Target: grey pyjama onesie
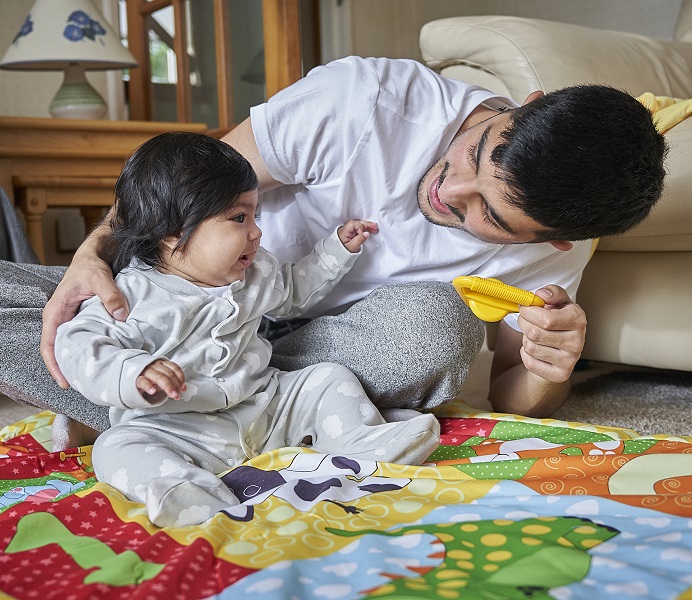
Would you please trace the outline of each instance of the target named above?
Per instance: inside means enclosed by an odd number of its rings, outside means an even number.
[[[69,383],[94,403],[109,406],[111,428],[94,447],[93,459],[97,476],[132,499],[146,501],[151,521],[160,526],[198,524],[200,518],[236,503],[214,474],[264,450],[297,443],[308,435],[317,449],[377,460],[422,462],[439,442],[437,423],[433,415],[420,415],[408,421],[386,423],[368,399],[356,377],[339,365],[319,365],[283,376],[279,370],[269,366],[272,345],[257,334],[262,316],[292,317],[322,299],[351,267],[358,255],[347,252],[335,233],[316,244],[313,252],[294,264],[281,266],[261,247],[243,278],[212,294],[179,277],[166,275],[135,261],[115,278],[131,309],[126,322],[114,321],[96,297],[84,302],[77,317],[57,329],[56,358]],[[184,370],[187,388],[179,398],[145,399],[136,387],[136,378],[144,368],[158,358],[174,361]]]
[[[307,435],[311,438],[310,448],[320,452],[381,461],[420,464],[432,453],[439,441],[439,424],[432,414],[421,414],[409,420],[388,424],[365,394],[359,382],[348,369],[334,363],[321,363],[296,372],[275,372],[277,384],[275,395],[267,401],[253,398],[227,410],[209,414],[195,413],[161,414],[138,418],[112,427],[98,438],[93,451],[94,467],[99,480],[108,482],[129,498],[146,504],[150,520],[158,526],[183,526],[203,522],[221,510],[239,504],[233,493],[216,475],[264,451],[299,445]]]

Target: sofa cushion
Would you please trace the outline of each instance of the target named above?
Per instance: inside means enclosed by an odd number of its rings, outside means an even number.
[[[579,83],[602,83],[615,86],[636,95],[649,91],[657,95],[677,97],[692,97],[692,44],[661,41],[640,35],[592,28],[544,20],[502,16],[480,16],[439,19],[425,24],[421,30],[420,41],[421,53],[427,65],[447,76],[452,76],[448,70],[456,64],[483,72],[479,77],[487,81],[494,80],[501,82],[505,89],[489,88],[499,93],[508,93],[519,102],[536,89],[547,91]]]
[[[692,251],[692,190],[690,185],[692,178],[692,118],[687,118],[665,134],[669,144],[669,152],[666,162],[666,182],[662,198],[652,211],[651,215],[640,225],[621,236],[600,239],[598,251],[622,251],[635,252],[658,251]]]
[[[628,33],[596,29],[551,21],[501,16],[439,18],[423,26],[420,37],[421,52],[426,64],[445,76],[482,86],[521,102],[534,90],[548,91],[581,83],[602,83],[623,89],[636,96],[648,91],[658,96],[692,98],[692,43],[668,42]],[[648,219],[636,228],[621,236],[601,239],[598,251],[692,251],[692,195],[689,184],[692,178],[692,118],[687,118],[666,133],[670,148],[664,194]]]

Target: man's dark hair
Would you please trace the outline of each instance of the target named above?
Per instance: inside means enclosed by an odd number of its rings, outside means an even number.
[[[650,111],[626,92],[602,85],[579,85],[551,92],[511,112],[511,122],[501,135],[502,140],[492,151],[491,160],[498,169],[497,177],[509,185],[508,201],[537,222],[552,230],[536,240],[579,240],[620,234],[630,229],[645,219],[661,195],[665,176],[664,161],[667,151],[666,140],[656,129]]]
[[[117,273],[128,265],[133,256],[149,266],[160,266],[160,243],[168,236],[182,237],[173,251],[184,251],[185,245],[202,221],[228,211],[236,202],[239,196],[258,187],[258,179],[250,163],[228,144],[203,134],[187,132],[172,132],[159,135],[142,144],[127,161],[115,185],[115,212],[111,222],[114,246],[113,271]]]

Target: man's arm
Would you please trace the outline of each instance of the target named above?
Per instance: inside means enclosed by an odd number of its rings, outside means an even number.
[[[129,310],[126,299],[114,284],[111,270],[107,262],[111,238],[110,219],[113,210],[80,246],[62,280],[43,310],[43,324],[40,348],[41,355],[51,375],[63,390],[69,388],[69,384],[60,369],[55,358],[55,339],[58,326],[72,319],[78,311],[82,301],[96,295],[100,298],[108,312],[117,320],[125,320]]]
[[[277,187],[281,184],[274,179],[270,174],[261,156],[252,130],[251,120],[249,117],[220,139],[231,146],[248,160],[253,167],[259,180],[259,189],[260,193]]]
[[[570,389],[570,376],[583,348],[586,328],[586,318],[582,309],[570,300],[566,292],[560,287],[551,285],[536,292],[546,303],[546,307],[521,307],[519,325],[522,331],[517,332],[504,323],[500,325],[491,369],[489,398],[494,410],[536,417],[547,417],[560,407],[567,397]]]

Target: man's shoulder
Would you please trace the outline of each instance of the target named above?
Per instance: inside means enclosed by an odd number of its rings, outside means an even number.
[[[420,62],[412,59],[378,58],[365,58],[357,56],[348,56],[317,67],[310,71],[304,80],[306,87],[312,85],[316,90],[334,92],[336,97],[343,99],[345,92],[349,93],[358,92],[359,98],[365,90],[390,92],[398,97],[404,89],[409,91],[417,86],[429,86],[432,91],[440,86],[453,88],[464,87],[465,83],[444,78]]]

